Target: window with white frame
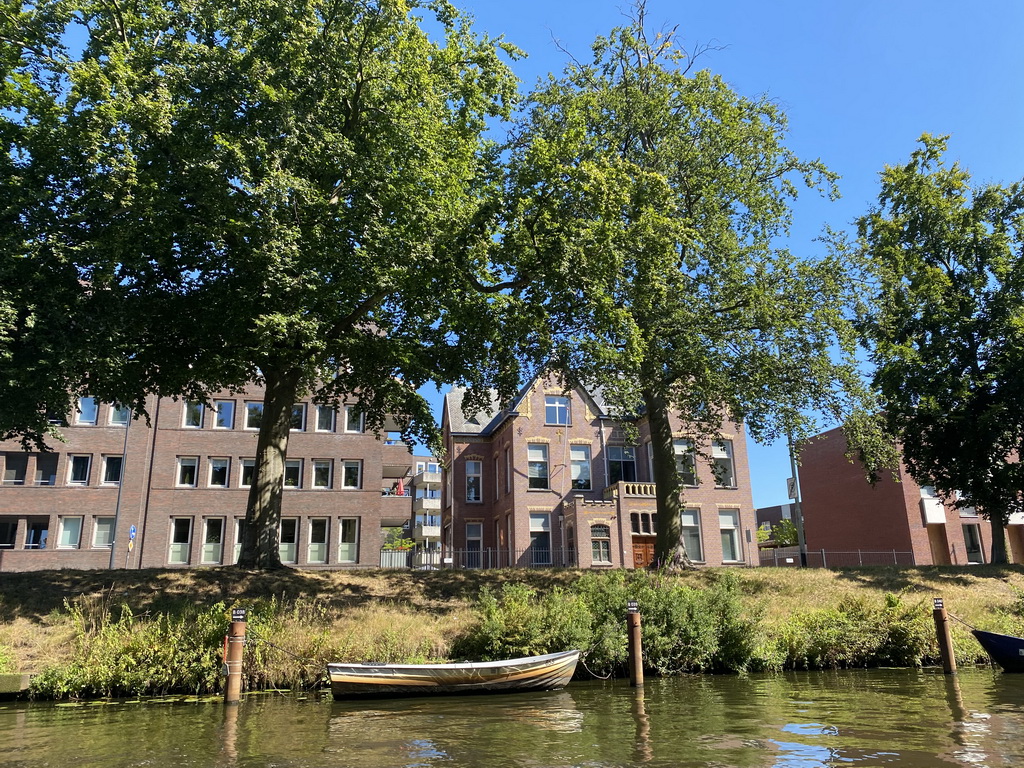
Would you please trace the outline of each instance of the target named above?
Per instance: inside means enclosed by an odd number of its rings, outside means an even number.
[[[499,457],[494,455],[492,463],[493,474],[492,475],[493,479],[492,483],[494,487],[494,499],[497,500],[500,498],[499,467]]]
[[[357,460],[347,460],[342,463],[343,476],[342,481],[342,487],[346,489],[357,489],[361,488],[361,474],[362,462]]]
[[[621,481],[630,482],[636,481],[636,468],[635,449],[630,446],[614,446],[607,447],[609,472],[609,486]]]
[[[338,559],[339,563],[356,563],[358,560],[358,518],[340,518],[339,543],[339,554]]]
[[[80,547],[82,526],[83,517],[79,516],[62,516],[59,520],[59,533],[57,547],[67,549],[71,548],[76,549]]]
[[[291,412],[290,429],[293,431],[305,431],[306,405],[305,403],[293,405]]]
[[[482,501],[482,462],[477,460],[469,460],[465,462],[466,472],[466,500],[469,502],[478,502]]]
[[[361,409],[357,406],[345,406],[345,431],[348,433],[362,433],[364,430],[365,416]]]
[[[681,520],[682,538],[687,554],[692,561],[704,561],[701,535],[700,510],[696,508],[686,508],[681,513]]]
[[[337,411],[335,407],[330,405],[317,405],[317,412],[316,431],[325,432],[334,432],[336,428],[336,421]]]
[[[482,564],[483,532],[483,523],[479,522],[466,522],[466,553],[463,565],[468,568],[480,568]]]
[[[208,482],[210,487],[228,487],[229,481],[230,459],[226,457],[209,458],[209,478]]]
[[[214,404],[216,416],[214,427],[220,429],[233,429],[234,425],[234,418],[235,402],[232,400],[216,400]]]
[[[294,517],[281,518],[280,525],[279,554],[282,563],[288,563],[293,564],[297,562],[298,531],[299,527],[298,525],[299,519]]]
[[[114,539],[116,517],[98,517],[94,519],[92,546],[94,548],[112,548]]]
[[[319,460],[313,460],[313,488],[330,489],[332,486],[332,460]]]
[[[528,489],[549,489],[548,445],[544,444],[528,444]]]
[[[736,487],[733,457],[733,444],[731,440],[720,440],[714,442],[712,448],[713,467],[716,480],[716,487],[725,488],[731,488]]]
[[[739,526],[739,510],[719,510],[719,516],[721,533],[723,562],[738,562],[742,560],[742,555]]]
[[[591,465],[590,446],[584,445],[572,445],[570,448],[570,466],[572,485],[573,490],[592,490],[591,473]]]
[[[235,523],[235,536],[233,550],[233,563],[237,563],[240,556],[245,529],[245,518],[236,518]]]
[[[505,491],[507,495],[512,492],[512,483],[513,477],[510,448],[506,447],[504,451],[505,463]]]
[[[550,513],[530,513],[530,542],[532,565],[551,565],[550,517]]]
[[[184,406],[183,426],[189,428],[201,428],[203,424],[204,407],[203,403],[195,401],[185,401]]]
[[[313,564],[323,564],[327,562],[328,556],[328,518],[313,518],[309,520],[309,532],[308,541],[307,562]]]
[[[681,483],[685,486],[697,486],[695,446],[690,439],[675,439],[673,443],[676,470]]]
[[[177,474],[176,485],[193,487],[197,485],[198,467],[198,457],[177,457]]]
[[[249,487],[252,485],[255,474],[255,459],[245,458],[240,460],[241,469],[239,483],[239,487]]]
[[[284,478],[284,488],[301,488],[302,459],[290,459],[285,461]]]
[[[130,408],[115,404],[110,407],[109,423],[113,426],[126,426],[130,420]]]
[[[189,517],[176,517],[171,519],[171,532],[168,556],[168,563],[173,564],[185,564],[189,563],[193,518]]]
[[[68,483],[72,485],[87,485],[89,481],[90,470],[91,466],[91,455],[70,455],[69,460]]]
[[[657,514],[646,512],[632,512],[630,516],[631,524],[631,533],[638,535],[656,535],[657,523]]]
[[[123,467],[123,455],[109,455],[103,457],[103,472],[102,481],[104,484],[113,485],[119,484],[121,480]]]
[[[592,560],[594,563],[611,564],[611,533],[610,526],[603,524],[596,524],[591,526]]]
[[[200,560],[204,564],[219,564],[222,558],[223,550],[224,527],[225,523],[223,518],[215,517],[204,520],[203,546]]]
[[[245,402],[246,412],[246,418],[245,429],[259,429],[262,423],[263,411],[263,402]]]
[[[545,396],[545,425],[567,426],[571,424],[570,402],[567,397],[557,396]]]
[[[87,396],[78,398],[76,419],[76,423],[80,425],[95,425],[97,422],[98,408],[98,401],[96,397]]]

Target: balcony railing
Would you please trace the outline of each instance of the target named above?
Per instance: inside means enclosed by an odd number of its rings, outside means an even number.
[[[440,498],[416,498],[413,502],[413,508],[415,512],[439,512],[441,508],[441,502]]]
[[[617,495],[624,497],[642,497],[653,498],[656,494],[656,484],[649,482],[621,481],[605,488],[603,495],[605,499],[609,499],[613,498]]]
[[[417,524],[414,529],[413,538],[417,540],[434,539],[439,539],[441,535],[441,528],[440,524],[433,525],[427,524]]]

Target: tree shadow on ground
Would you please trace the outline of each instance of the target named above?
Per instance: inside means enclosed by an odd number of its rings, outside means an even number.
[[[871,587],[891,592],[912,591],[934,591],[944,586],[955,587],[969,587],[979,579],[1006,580],[1014,576],[1024,575],[1024,567],[1017,565],[973,565],[969,566],[919,566],[911,567],[889,566],[864,566],[835,569],[839,579],[854,583],[860,586]]]

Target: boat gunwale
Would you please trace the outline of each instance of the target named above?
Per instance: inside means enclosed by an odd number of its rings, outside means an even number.
[[[426,671],[437,671],[479,669],[495,670],[510,666],[542,663],[559,659],[567,659],[574,655],[578,659],[581,654],[581,650],[576,649],[568,651],[511,659],[492,661],[445,662],[434,664],[398,664],[367,662],[331,662],[327,663],[328,671],[332,668],[358,670],[380,669],[384,668],[405,671],[421,670]]]

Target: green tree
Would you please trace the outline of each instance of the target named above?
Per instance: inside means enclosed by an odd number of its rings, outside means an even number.
[[[742,421],[755,439],[771,440],[791,432],[797,439],[816,430],[814,410],[839,420],[867,400],[853,357],[857,339],[843,309],[849,306],[848,265],[834,252],[815,260],[797,257],[778,245],[790,225],[790,202],[801,184],[834,195],[834,176],[819,161],[802,161],[785,147],[786,117],[770,99],[742,97],[711,71],[694,71],[673,30],[654,35],[646,29],[644,3],[638,3],[632,23],[596,40],[591,63],[572,62],[560,79],[551,78],[531,96],[512,162],[510,219],[502,246],[515,251],[524,265],[532,258],[552,266],[545,275],[549,316],[557,319],[549,332],[557,365],[588,385],[601,387],[625,413],[645,413],[651,428],[658,511],[657,559],[665,565],[689,562],[680,535],[681,484],[672,435],[680,430],[704,447],[720,436],[724,420]]]
[[[865,318],[864,330],[876,371],[874,379],[883,396],[887,427],[898,438],[909,473],[922,485],[931,485],[960,507],[974,507],[990,520],[992,528],[991,562],[1007,562],[1004,528],[1011,514],[1024,511],[1024,465],[1020,461],[1024,429],[1024,184],[972,186],[970,174],[956,164],[945,164],[946,138],[924,135],[907,164],[884,168],[878,205],[858,222],[859,247],[876,272],[877,292]]]
[[[89,370],[91,393],[144,409],[147,392],[205,400],[212,391],[259,381],[266,389],[240,567],[275,567],[283,476],[293,404],[307,393],[328,404],[357,397],[371,429],[381,430],[390,414],[398,414],[404,432],[430,441],[436,437],[432,413],[417,389],[430,380],[483,384],[487,357],[507,345],[496,320],[513,300],[485,258],[493,227],[497,150],[482,139],[487,120],[507,114],[517,86],[502,58],[516,52],[498,41],[479,38],[446,0],[307,0],[290,4],[267,0],[224,3],[211,0],[40,0],[22,12],[9,3],[3,19],[8,90],[44,89],[66,160],[67,189],[49,239],[65,244],[66,263],[86,290],[107,337]],[[519,371],[503,367],[499,388],[508,391]],[[28,127],[39,117],[29,106],[18,122]]]

